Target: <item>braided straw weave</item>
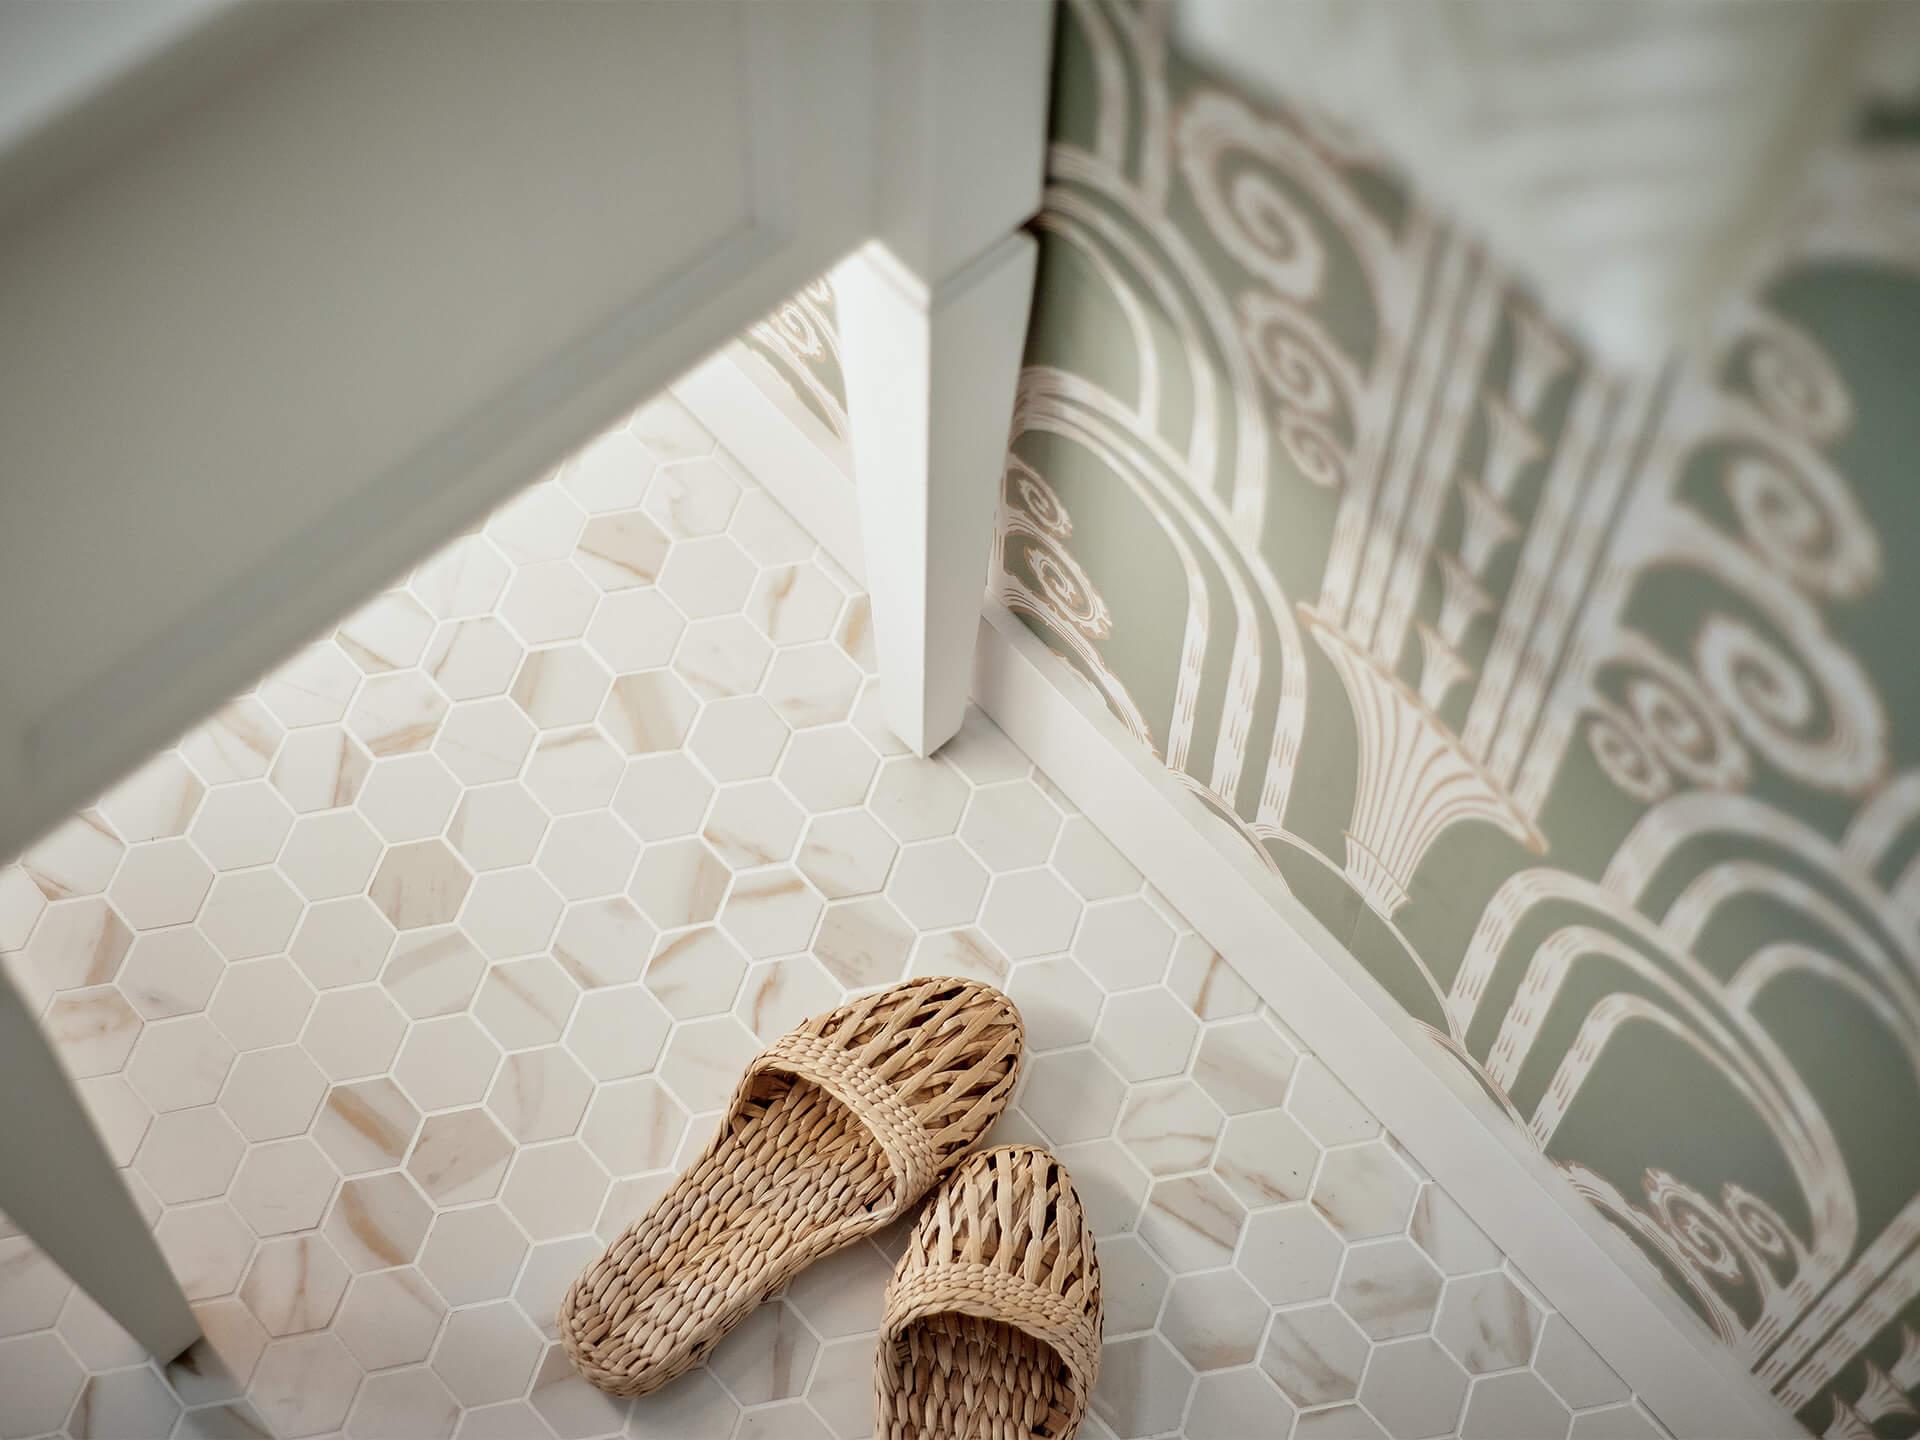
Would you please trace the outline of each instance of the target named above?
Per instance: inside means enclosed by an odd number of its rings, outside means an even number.
[[[594,1385],[617,1396],[649,1394],[700,1361],[725,1332],[806,1265],[889,1223],[915,1202],[997,1119],[1014,1086],[1024,1032],[1016,1009],[1001,992],[967,979],[933,978],[903,982],[807,1020],[754,1060],[735,1091],[725,1121],[698,1161],[571,1286],[557,1313],[558,1334],[576,1368]]]
[[[1098,1370],[1102,1318],[1100,1280],[1094,1245],[1078,1196],[1058,1159],[1032,1146],[1011,1146],[973,1154],[955,1170],[923,1212],[888,1288],[876,1372],[878,1406],[874,1440],[1062,1440],[1078,1431]]]

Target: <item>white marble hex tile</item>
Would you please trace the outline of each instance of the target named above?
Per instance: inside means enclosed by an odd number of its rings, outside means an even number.
[[[449,923],[456,917],[473,881],[473,874],[442,840],[435,839],[391,846],[385,853],[367,889],[371,899],[398,931]]]
[[[604,662],[582,643],[554,645],[526,653],[514,671],[507,692],[536,728],[545,730],[575,727],[589,723],[599,711],[611,688],[612,675]]]
[[[278,1337],[321,1329],[332,1319],[349,1280],[349,1271],[325,1238],[312,1232],[267,1240],[258,1247],[239,1290],[240,1298],[269,1335]]]
[[[813,955],[794,955],[750,966],[733,1011],[761,1042],[768,1044],[812,1015],[833,1008],[843,998],[844,990]]]
[[[131,1165],[163,1204],[174,1205],[224,1194],[247,1149],[245,1141],[218,1107],[208,1106],[156,1116],[146,1131]]]
[[[691,837],[647,846],[634,871],[626,892],[656,927],[667,931],[714,921],[731,882],[733,874],[706,840]]]
[[[185,834],[207,787],[176,752],[169,750],[154,757],[101,798],[97,809],[120,838],[129,844]]]
[[[1428,1332],[1441,1294],[1442,1278],[1422,1252],[1402,1235],[1385,1240],[1352,1247],[1347,1253],[1334,1298],[1340,1308],[1376,1342]]]
[[[311,1135],[343,1175],[350,1176],[398,1165],[407,1154],[420,1125],[421,1112],[392,1079],[383,1077],[331,1086],[311,1127]]]
[[[509,1296],[531,1245],[522,1229],[496,1201],[438,1213],[418,1260],[419,1270],[449,1306],[465,1306]]]
[[[743,616],[729,615],[687,623],[670,661],[672,671],[698,699],[708,701],[750,693],[758,687],[772,658],[773,648]]]
[[[1269,1315],[1269,1307],[1236,1270],[1229,1268],[1175,1278],[1157,1325],[1158,1329],[1197,1373],[1251,1363],[1258,1351]]]
[[[655,467],[654,457],[622,422],[587,445],[561,466],[556,478],[578,505],[589,513],[631,509],[640,503]]]
[[[376,760],[430,749],[448,712],[448,699],[424,672],[409,669],[370,677],[363,682],[345,720],[346,727]]]
[[[1383,1142],[1374,1142],[1331,1150],[1323,1157],[1313,1185],[1312,1200],[1316,1207],[1348,1240],[1361,1241],[1398,1233],[1406,1228],[1419,1185],[1408,1169]]]
[[[455,540],[417,567],[408,580],[408,588],[434,618],[445,620],[485,616],[495,606],[511,572],[500,551],[480,535],[467,535]]]
[[[918,930],[933,930],[966,925],[977,918],[990,875],[958,838],[949,837],[906,845],[900,851],[887,882],[886,893],[900,913]]]
[[[864,680],[855,664],[835,645],[823,643],[777,652],[762,684],[762,694],[780,718],[795,731],[847,721]]]
[[[792,645],[828,639],[847,597],[817,566],[807,563],[769,566],[761,571],[744,610],[749,619],[776,645]]]
[[[1230,1118],[1216,1154],[1215,1169],[1227,1185],[1249,1208],[1301,1200],[1307,1196],[1322,1151],[1290,1115],[1278,1110],[1268,1110]]]
[[[449,824],[446,837],[451,847],[476,872],[529,863],[534,859],[549,824],[548,815],[518,781],[465,789]]]
[[[393,941],[380,972],[380,982],[413,1022],[466,1010],[486,971],[487,961],[468,936],[453,926],[410,931]]]
[[[518,637],[502,622],[491,615],[442,624],[436,631],[422,665],[427,678],[450,701],[474,700],[504,694],[520,670],[525,652]]]
[[[580,997],[565,1033],[565,1044],[597,1080],[604,1082],[643,1073],[653,1068],[674,1025],[671,1017],[648,990],[637,984],[592,990]]]
[[[393,1064],[393,1080],[421,1111],[434,1111],[478,1103],[486,1096],[501,1062],[501,1052],[493,1037],[467,1014],[454,1013],[411,1025]]]
[[[594,1092],[580,1132],[582,1141],[607,1171],[617,1178],[669,1167],[687,1128],[687,1110],[652,1077],[640,1077],[599,1085]]]
[[[166,839],[135,845],[127,853],[114,876],[107,896],[130,925],[142,930],[181,924],[194,919],[214,881],[214,870],[192,843],[185,839]]]
[[[674,1018],[682,1020],[718,1014],[731,1007],[747,968],[747,958],[732,938],[718,926],[699,926],[661,938],[647,963],[642,984]]]
[[[125,1074],[134,1091],[156,1112],[183,1109],[212,1103],[218,1096],[236,1053],[204,1015],[189,1015],[144,1025],[127,1061]]]
[[[1188,933],[1178,939],[1167,979],[1168,988],[1201,1020],[1222,1020],[1254,1012],[1260,1006],[1257,994],[1200,936]]]
[[[1111,996],[1104,1004],[1093,1043],[1128,1082],[1138,1084],[1184,1073],[1200,1030],[1194,1016],[1166,988],[1154,987]],[[1221,1097],[1216,1067],[1207,1063],[1218,1029],[1209,1031],[1193,1070],[1202,1088],[1227,1109],[1234,1096]],[[1265,1056],[1250,1061],[1253,1066],[1265,1063]]]
[[[461,796],[461,784],[438,757],[427,752],[376,760],[354,804],[358,812],[388,844],[440,836]]]
[[[565,908],[565,899],[536,867],[520,867],[485,872],[476,876],[456,923],[487,958],[496,962],[546,952]]]
[[[307,1131],[328,1091],[328,1081],[306,1052],[294,1044],[249,1052],[238,1057],[227,1074],[220,1096],[221,1107],[248,1143],[256,1143],[298,1135]]]
[[[958,834],[981,859],[996,870],[1022,869],[1047,862],[1062,824],[1061,815],[1034,784],[1022,779],[980,788],[971,798]]]
[[[1485,1374],[1526,1365],[1532,1358],[1543,1318],[1538,1307],[1513,1281],[1499,1271],[1486,1274],[1456,1278],[1448,1282],[1434,1328],[1435,1337],[1473,1374]]]
[[[1176,1273],[1224,1265],[1232,1259],[1247,1217],[1243,1207],[1214,1175],[1207,1173],[1155,1180],[1137,1224],[1140,1235]]]
[[[1371,1139],[1381,1133],[1379,1124],[1316,1058],[1308,1057],[1296,1069],[1294,1081],[1288,1092],[1288,1109],[1312,1137],[1323,1146],[1335,1146]]]
[[[255,1250],[255,1233],[225,1199],[168,1207],[155,1227],[155,1236],[169,1265],[190,1301],[208,1300],[234,1292]]]
[[[781,757],[776,775],[786,790],[807,809],[814,813],[857,805],[865,798],[880,761],[863,737],[849,725],[832,725],[812,728],[793,735]]]
[[[417,1256],[434,1214],[432,1206],[403,1171],[390,1172],[347,1180],[338,1189],[322,1231],[351,1270],[359,1273],[409,1265]]]
[[[687,624],[684,616],[659,592],[652,590],[629,590],[604,596],[599,604],[584,636],[586,646],[616,674],[629,674],[666,666],[672,659]]]
[[[756,694],[713,701],[703,707],[688,736],[688,749],[714,779],[723,783],[771,776],[792,733],[787,722],[764,697]]]
[[[955,834],[969,798],[968,785],[958,773],[937,761],[901,755],[882,762],[868,806],[873,814],[901,843]]]
[[[279,750],[267,778],[295,812],[302,815],[352,803],[371,768],[372,759],[363,746],[340,726],[328,726],[291,732]]]
[[[1194,1388],[1184,1426],[1186,1440],[1243,1440],[1247,1437],[1287,1434],[1295,1418],[1295,1410],[1262,1371],[1253,1366],[1201,1375]]]
[[[323,990],[364,983],[379,977],[397,935],[392,926],[364,894],[347,894],[309,905],[289,945],[288,955],[315,988]]]
[[[594,1091],[594,1082],[568,1052],[556,1045],[509,1054],[500,1064],[487,1095],[487,1107],[513,1138],[522,1144],[570,1136],[577,1130]]]
[[[1110,1134],[1126,1097],[1126,1084],[1098,1054],[1089,1049],[1073,1049],[1030,1058],[1024,1066],[1016,1104],[1055,1145],[1066,1145]]]
[[[1197,1081],[1227,1112],[1234,1115],[1277,1108],[1283,1103],[1297,1058],[1295,1051],[1268,1023],[1256,1016],[1210,1025],[1201,1040],[1193,1071]]]
[[[1462,1440],[1510,1440],[1514,1437],[1536,1437],[1540,1440],[1559,1440],[1567,1434],[1573,1417],[1537,1374],[1524,1370],[1481,1378],[1472,1386],[1459,1432]]]
[[[1418,1335],[1376,1347],[1359,1392],[1359,1400],[1392,1436],[1445,1436],[1455,1432],[1468,1388],[1468,1376],[1430,1336]]]
[[[717,1346],[709,1362],[710,1370],[744,1407],[795,1397],[803,1393],[820,1344],[793,1309],[780,1299],[763,1303]]]
[[[1154,1436],[1176,1429],[1186,1408],[1195,1378],[1168,1341],[1157,1332],[1105,1344],[1092,1409],[1118,1435]]]
[[[663,568],[659,582],[660,589],[688,619],[696,620],[740,612],[754,581],[757,568],[733,540],[723,535],[707,535],[676,545]]]
[[[993,1140],[1051,1143],[1072,1174],[1102,1254],[1109,1345],[1086,1440],[1318,1440],[1551,1434],[1656,1440],[1632,1393],[1191,927],[978,711],[934,761],[910,757],[884,723],[867,598],[670,397],[649,405],[274,672],[0,874],[0,961],[41,1015],[209,1335],[207,1357],[157,1370],[21,1236],[0,1227],[0,1432],[78,1436],[134,1416],[145,1434],[217,1435],[787,1440],[868,1435],[879,1298],[905,1238],[900,1225],[805,1272],[705,1367],[631,1406],[590,1390],[552,1342],[553,1312],[573,1275],[656,1199],[707,1141],[746,1061],[802,1019],[903,974],[965,974],[1005,987],[1022,1009],[1029,1047],[1021,1085]]]
[[[500,604],[500,615],[526,645],[535,646],[582,637],[600,594],[576,566],[563,559],[520,566],[516,571]]]
[[[721,927],[750,956],[758,960],[805,950],[821,915],[824,904],[796,869],[783,865],[745,873],[735,879],[718,918]]]
[[[433,631],[433,616],[412,596],[399,591],[387,591],[370,602],[339,626],[334,637],[341,651],[365,674],[370,675],[405,669],[418,661]]]
[[[914,941],[914,929],[889,900],[882,896],[867,896],[830,903],[821,917],[812,948],[818,961],[848,990],[890,983],[901,978]]]
[[[448,1308],[419,1270],[410,1266],[355,1276],[334,1315],[334,1330],[358,1361],[370,1371],[427,1359]]]
[[[262,1238],[304,1231],[319,1223],[340,1180],[328,1156],[312,1139],[303,1136],[251,1146],[232,1182],[228,1196],[237,1212]]]
[[[152,1120],[152,1112],[120,1074],[76,1079],[76,1088],[113,1162],[122,1167],[129,1165]]]
[[[407,1159],[407,1171],[437,1205],[444,1207],[491,1198],[497,1193],[514,1154],[513,1143],[486,1111],[475,1106],[425,1117]]]
[[[332,1081],[344,1081],[378,1074],[388,1070],[407,1030],[407,1018],[385,991],[374,984],[327,991],[318,996],[301,1037],[301,1044]]]
[[[28,991],[49,996],[60,990],[106,984],[115,980],[132,944],[134,934],[117,912],[103,900],[91,897],[46,905],[42,896],[43,911],[32,926],[12,970]]]
[[[535,1242],[591,1231],[611,1180],[589,1150],[576,1139],[568,1138],[519,1148],[501,1193],[501,1203]]]
[[[60,1430],[88,1374],[54,1334],[45,1331],[0,1341],[0,1392],[7,1396],[5,1412],[10,1434],[28,1435]]]
[[[119,989],[144,1019],[151,1021],[204,1010],[224,969],[225,963],[200,932],[189,925],[141,933],[133,938],[119,977]]]
[[[20,857],[21,865],[49,901],[101,893],[112,880],[127,848],[97,809],[77,814],[38,841]]]
[[[744,869],[786,861],[792,856],[806,817],[775,781],[749,781],[722,787],[714,798],[701,834],[731,868]]]
[[[431,1364],[463,1405],[474,1406],[518,1397],[525,1391],[544,1346],[539,1333],[512,1303],[503,1300],[456,1310],[447,1317]]]
[[[898,842],[865,810],[848,810],[813,818],[797,859],[797,867],[830,901],[880,891],[898,854]]]
[[[1142,1166],[1154,1175],[1170,1175],[1207,1168],[1225,1119],[1216,1105],[1191,1080],[1177,1080],[1129,1086],[1116,1127],[1116,1136]]]
[[[578,901],[615,894],[625,888],[640,853],[640,844],[608,809],[600,809],[560,817],[553,822],[539,853],[535,868],[566,901]]]
[[[443,723],[431,752],[465,787],[508,780],[518,775],[538,733],[534,724],[514,702],[504,697],[491,697],[455,705]]]
[[[84,990],[64,992],[52,998],[42,1017],[43,1027],[68,1070],[77,1080],[117,1072],[125,1063],[143,1027],[140,1016],[117,988],[101,986]]]
[[[1042,868],[997,874],[991,881],[980,919],[981,929],[1014,961],[1065,951],[1075,939],[1076,928],[1082,924],[1082,908],[1078,899],[1052,871]]]
[[[338,645],[324,640],[310,645],[262,681],[256,692],[260,702],[288,731],[330,724],[342,720],[359,686],[361,673]]]
[[[450,1437],[461,1413],[461,1406],[437,1375],[423,1366],[370,1375],[359,1389],[343,1431],[350,1440],[381,1440],[398,1435],[426,1437]]]
[[[1159,912],[1142,897],[1132,896],[1088,905],[1073,944],[1073,952],[1093,977],[1109,990],[1120,991],[1153,984],[1165,978],[1174,942],[1173,932]]]
[[[642,508],[676,539],[715,535],[727,528],[743,489],[736,471],[723,459],[712,454],[713,446],[709,436],[704,450],[697,456],[682,458],[666,456],[649,485]],[[680,553],[702,554],[697,547],[681,547]]]
[[[596,516],[587,522],[575,550],[574,563],[601,591],[612,592],[654,584],[670,552],[670,541],[648,516],[629,512]]]
[[[960,976],[980,980],[1004,990],[1008,987],[1013,971],[1012,963],[976,926],[959,929],[921,934],[916,941],[908,972],[909,976]]]

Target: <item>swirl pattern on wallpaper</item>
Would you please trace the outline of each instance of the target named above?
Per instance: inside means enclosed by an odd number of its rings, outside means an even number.
[[[993,586],[1197,796],[1344,938],[1359,958],[1809,1427],[1830,1437],[1908,1436],[1920,1422],[1920,760],[1910,618],[1920,590],[1889,558],[1893,526],[1920,544],[1908,476],[1920,434],[1879,376],[1920,367],[1920,159],[1885,147],[1832,157],[1769,281],[1722,318],[1703,351],[1648,375],[1600,368],[1479,241],[1439,216],[1367,141],[1314,115],[1254,105],[1171,54],[1160,9],[1076,0],[1064,12],[1037,301],[1007,471]],[[786,381],[844,422],[823,370],[822,325],[791,325]]]

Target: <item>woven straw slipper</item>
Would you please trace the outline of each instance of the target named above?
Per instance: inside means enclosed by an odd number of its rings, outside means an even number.
[[[958,1167],[924,1210],[887,1290],[878,1356],[876,1440],[1062,1440],[1076,1434],[1098,1373],[1102,1319],[1099,1270],[1080,1201],[1058,1159],[1034,1146],[1011,1146],[975,1153]]]
[[[724,1121],[698,1161],[571,1286],[557,1313],[558,1334],[575,1366],[594,1385],[616,1395],[646,1395],[698,1363],[728,1330],[803,1267],[887,1224],[913,1205],[996,1120],[1013,1089],[1024,1034],[1018,1012],[1001,992],[966,979],[937,978],[906,981],[810,1019],[755,1058],[737,1088]]]

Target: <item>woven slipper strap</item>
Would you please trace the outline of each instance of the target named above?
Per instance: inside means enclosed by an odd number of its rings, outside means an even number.
[[[875,1226],[886,1223],[919,1199],[932,1185],[938,1174],[939,1157],[931,1135],[890,1085],[844,1049],[821,1037],[792,1031],[776,1041],[753,1061],[742,1083],[742,1095],[755,1075],[769,1072],[789,1074],[812,1082],[842,1104],[873,1135],[888,1163],[895,1183],[894,1195],[883,1216],[875,1216]]]
[[[887,1296],[882,1332],[890,1343],[913,1321],[933,1314],[963,1314],[1007,1324],[1048,1346],[1066,1364],[1077,1404],[1086,1406],[1097,1369],[1100,1340],[1083,1308],[1072,1305],[1053,1291],[1017,1275],[980,1263],[955,1261],[935,1264],[896,1279]]]

